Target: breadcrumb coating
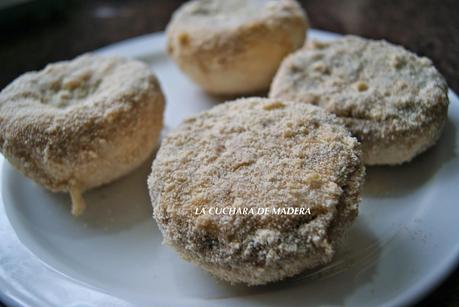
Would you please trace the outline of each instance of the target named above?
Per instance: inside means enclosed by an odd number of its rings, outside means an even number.
[[[220,278],[234,283],[263,284],[297,274],[307,268],[311,268],[330,261],[334,253],[337,240],[357,215],[360,189],[363,180],[364,168],[360,159],[361,152],[359,143],[334,116],[314,106],[264,98],[248,98],[226,103],[188,119],[165,138],[154,162],[148,182],[156,220],[163,234],[165,243],[171,245],[185,258],[197,264]],[[230,215],[196,214],[197,210],[226,207],[235,208],[282,208],[293,207],[310,209],[311,215]]]
[[[439,137],[447,117],[447,111],[449,102],[447,94],[448,88],[444,79],[435,68],[430,60],[424,57],[419,57],[401,47],[382,41],[369,40],[353,36],[346,36],[331,42],[311,42],[304,48],[285,59],[276,75],[271,86],[270,97],[297,101],[317,105],[341,118],[354,135],[361,141],[365,164],[398,164],[408,161],[434,144]]]
[[[231,95],[246,94],[268,89],[272,79],[283,58],[303,45],[305,40],[305,33],[308,26],[306,15],[297,2],[292,0],[254,0],[250,1],[236,0],[194,0],[186,3],[175,12],[167,28],[167,51],[170,56],[191,79],[209,93],[221,95]]]
[[[9,161],[22,173],[52,191],[70,192],[73,203],[72,213],[79,215],[84,208],[84,201],[80,194],[88,189],[107,183],[125,174],[143,162],[151,153],[158,140],[161,127],[164,107],[164,99],[158,82],[147,66],[139,62],[115,57],[103,57],[92,55],[83,55],[73,60],[50,64],[44,70],[23,74],[0,92],[0,150]]]

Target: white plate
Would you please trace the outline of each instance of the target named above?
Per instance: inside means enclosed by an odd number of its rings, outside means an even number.
[[[263,304],[287,306],[292,303],[301,303],[309,305],[343,305],[356,306],[403,305],[418,299],[441,281],[455,267],[459,253],[459,229],[457,200],[459,196],[459,139],[456,128],[459,124],[459,108],[457,96],[450,91],[451,103],[449,117],[444,134],[437,145],[411,163],[400,167],[381,167],[369,169],[359,216],[342,248],[333,262],[320,270],[312,271],[290,280],[261,287],[232,286],[216,280],[198,268],[182,260],[168,247],[161,245],[161,235],[153,220],[146,187],[146,178],[150,168],[150,160],[131,175],[87,194],[88,209],[82,217],[76,219],[70,215],[70,201],[66,195],[52,194],[16,172],[8,163],[2,163],[2,190],[3,202],[0,206],[0,279],[1,297],[5,302],[38,306],[60,306],[167,305],[193,305],[200,306],[220,304],[235,306]],[[159,77],[167,97],[166,130],[173,128],[186,116],[214,106],[216,102],[202,92],[180,73],[164,54],[164,34],[151,34],[102,49],[100,53],[125,55],[147,61]],[[312,30],[309,36],[324,39],[332,38],[332,34]]]

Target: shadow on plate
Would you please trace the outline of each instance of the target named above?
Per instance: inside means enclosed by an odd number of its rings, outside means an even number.
[[[104,230],[106,232],[117,232],[135,225],[139,223],[152,218],[152,208],[147,186],[147,178],[151,171],[152,162],[156,154],[156,151],[151,157],[131,173],[107,185],[88,192],[84,195],[88,206],[83,215],[77,218],[87,227]]]
[[[420,155],[410,162],[397,166],[377,166],[367,167],[367,174],[363,192],[363,196],[376,197],[397,197],[411,192],[429,181],[438,170],[446,163],[456,156],[455,150],[456,142],[456,127],[452,121],[448,119],[443,133],[436,145]]]
[[[164,53],[150,53],[152,54],[143,55],[135,58],[138,60],[143,62],[148,65],[151,65],[160,62],[164,61],[164,59],[165,57],[168,61],[168,56]]]

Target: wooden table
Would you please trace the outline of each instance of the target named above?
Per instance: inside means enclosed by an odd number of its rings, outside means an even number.
[[[0,39],[0,89],[26,71],[40,69],[50,62],[72,58],[82,53],[125,39],[143,34],[164,30],[172,12],[184,1],[176,0],[145,0],[139,1],[69,0],[51,16],[29,16],[6,26],[2,25]],[[400,44],[417,53],[431,58],[439,70],[446,78],[450,87],[459,93],[459,0],[446,0],[442,1],[426,0],[302,0],[302,4],[306,9],[313,27],[340,33],[358,34],[370,38],[383,38],[389,41]],[[455,271],[439,288],[426,296],[417,306],[459,306],[459,270]]]

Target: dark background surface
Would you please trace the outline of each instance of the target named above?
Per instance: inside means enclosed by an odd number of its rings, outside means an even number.
[[[32,8],[32,15],[28,9],[16,10],[12,13],[3,11],[0,16],[0,88],[4,87],[15,78],[26,71],[41,69],[48,63],[72,58],[82,53],[93,50],[118,41],[144,34],[164,30],[172,12],[184,1],[177,0],[137,1],[111,0],[86,0],[72,1],[42,0],[41,5]],[[302,3],[314,28],[341,33],[361,35],[370,38],[383,38],[391,42],[400,44],[417,53],[431,58],[438,69],[445,77],[449,85],[454,91],[459,92],[459,0],[436,1],[432,0],[303,0]],[[437,289],[425,297],[417,306],[459,306],[459,270],[457,270]]]

